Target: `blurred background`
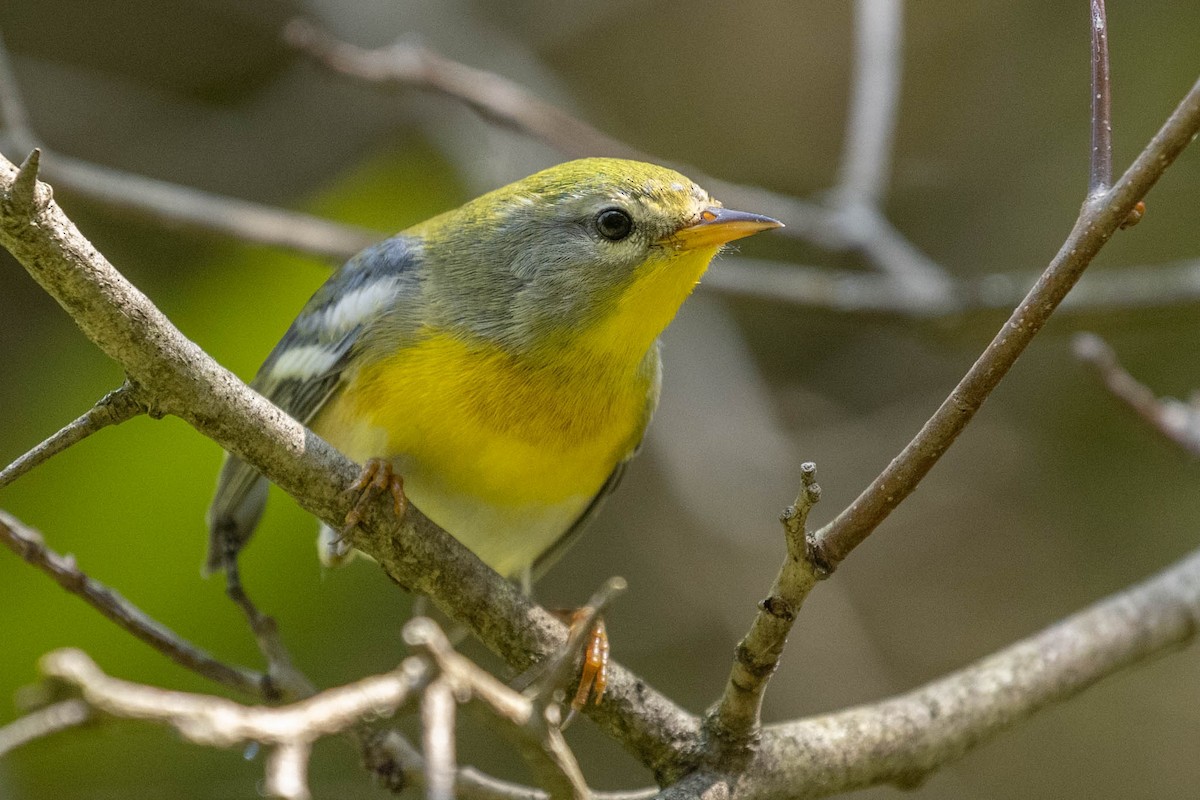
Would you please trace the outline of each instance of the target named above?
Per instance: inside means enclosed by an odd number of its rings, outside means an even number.
[[[710,175],[800,196],[818,196],[836,183],[851,85],[854,25],[851,3],[481,2],[155,0],[4,0],[0,23],[35,130],[52,150],[107,166],[391,232],[562,159],[547,147],[489,124],[451,99],[417,91],[386,91],[332,75],[280,42],[284,22],[300,14],[365,47],[406,39],[511,78],[637,148]],[[1175,302],[1164,308],[1091,310],[1056,317],[916,494],[810,599],[767,699],[767,718],[779,721],[881,699],[953,671],[1171,563],[1200,539],[1200,467],[1116,403],[1070,353],[1071,334],[1086,328],[1107,337],[1130,370],[1162,394],[1184,397],[1199,385],[1200,308]],[[845,506],[909,439],[983,348],[1007,312],[986,310],[927,318],[857,313],[730,297],[702,287],[666,336],[664,398],[644,452],[594,528],[536,588],[545,605],[577,605],[608,575],[625,575],[632,587],[608,616],[615,657],[696,713],[719,695],[733,653],[784,552],[776,514],[794,498],[800,461],[816,460],[825,496],[812,517],[820,525]],[[904,69],[886,214],[916,246],[958,278],[1027,273],[1044,267],[1070,229],[1086,188],[1089,112],[1087,3],[923,1],[905,9]],[[260,663],[250,635],[217,581],[199,577],[206,537],[203,519],[222,453],[180,421],[142,418],[100,433],[0,492],[0,504],[166,625],[232,662]],[[1045,711],[937,773],[914,794],[920,798],[1183,797],[1200,787],[1200,654],[1193,648],[1109,679],[1070,703]],[[329,269],[329,263],[149,222],[56,186],[56,197],[93,243],[195,342],[247,380]],[[324,573],[313,555],[314,523],[278,492],[243,563],[248,588],[279,624],[301,668],[323,687],[391,668],[404,655],[399,633],[410,603],[368,562]],[[214,798],[254,796],[262,757],[198,748],[147,724],[115,723],[40,740],[0,762],[0,796],[18,798]],[[123,377],[7,254],[0,253],[0,462],[5,464],[86,409]],[[0,559],[0,725],[17,717],[13,693],[37,679],[36,660],[53,647],[81,646],[114,676],[195,691],[220,691],[144,646],[7,552]],[[1117,170],[1138,152],[1200,73],[1200,3],[1113,1],[1109,6]],[[1086,276],[1200,256],[1200,153],[1193,146],[1151,192],[1146,220],[1113,240]],[[568,731],[594,789],[633,788],[650,782],[639,765],[584,720]],[[311,772],[315,797],[386,797],[369,783],[350,744],[334,738],[318,745]],[[766,235],[746,241],[740,253],[837,270],[872,270],[863,258]],[[528,781],[513,752],[468,724],[460,759],[498,775]],[[713,273],[734,278],[734,258]]]

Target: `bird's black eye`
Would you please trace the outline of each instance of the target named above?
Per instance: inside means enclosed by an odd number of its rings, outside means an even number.
[[[598,231],[602,236],[611,241],[619,241],[625,238],[633,231],[633,220],[627,212],[618,208],[608,208],[600,212],[596,218],[596,226]]]

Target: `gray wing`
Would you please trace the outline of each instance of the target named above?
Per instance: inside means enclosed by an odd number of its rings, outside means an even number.
[[[315,293],[261,367],[251,386],[299,422],[307,424],[342,385],[345,370],[373,322],[419,291],[419,244],[411,238],[397,236],[362,251],[345,264]],[[227,455],[219,476],[217,489],[208,514],[210,541],[205,573],[221,570],[227,558],[235,555],[249,540],[262,515],[267,497],[267,481],[256,469],[235,456]]]

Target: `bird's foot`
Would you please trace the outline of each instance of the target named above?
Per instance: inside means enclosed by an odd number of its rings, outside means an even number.
[[[572,712],[577,712],[583,709],[590,700],[593,704],[600,704],[607,686],[610,646],[603,620],[597,617],[586,636],[581,665],[578,687],[571,703]],[[584,623],[587,609],[580,609],[570,613],[569,623],[573,629]]]
[[[339,537],[345,539],[362,521],[369,505],[380,493],[387,491],[392,495],[394,512],[398,519],[403,519],[407,512],[408,504],[403,485],[403,478],[394,472],[392,464],[388,459],[374,458],[368,460],[357,478],[346,490],[347,494],[357,495],[353,507],[347,512]]]

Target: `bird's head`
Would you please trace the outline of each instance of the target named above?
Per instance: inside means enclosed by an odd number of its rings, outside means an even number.
[[[465,318],[449,321],[512,348],[562,345],[567,340],[595,349],[633,354],[640,358],[667,325],[719,249],[729,242],[782,224],[768,217],[725,209],[704,190],[678,172],[659,166],[628,160],[593,158],[564,163],[492,192],[409,231],[422,238],[436,292],[455,301],[440,304]]]

